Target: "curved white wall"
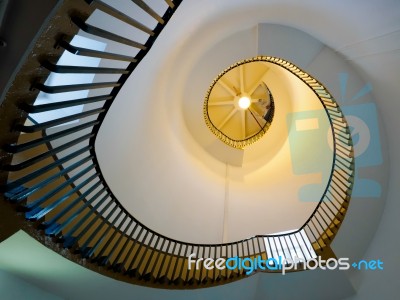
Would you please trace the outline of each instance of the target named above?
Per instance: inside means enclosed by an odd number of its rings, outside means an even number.
[[[156,231],[174,238],[194,242],[215,243],[238,240],[257,234],[266,234],[299,228],[311,214],[325,187],[331,165],[331,153],[315,149],[312,145],[327,144],[328,125],[326,116],[320,119],[320,128],[327,128],[317,133],[310,140],[289,140],[289,133],[295,130],[295,113],[314,111],[318,115],[324,115],[321,104],[312,92],[294,76],[289,73],[271,65],[266,80],[276,100],[276,116],[273,124],[264,138],[244,151],[244,167],[230,166],[213,155],[208,145],[216,143],[227,152],[232,150],[216,140],[205,125],[202,114],[203,98],[209,85],[219,72],[238,60],[252,57],[266,37],[260,35],[257,25],[218,40],[218,36],[208,44],[199,38],[208,28],[202,28],[183,44],[171,50],[172,55],[163,55],[170,43],[161,37],[158,45],[146,58],[121,92],[108,115],[97,140],[97,151],[105,177],[117,197],[133,215]],[[297,174],[292,159],[300,160],[314,171],[307,174]],[[316,56],[322,46],[316,41],[310,47]],[[313,40],[304,33],[296,31],[298,39]],[[270,43],[274,43],[274,37],[266,35]],[[110,160],[110,152],[114,158],[130,158]],[[289,40],[294,33],[285,33]],[[293,149],[302,155],[293,156]],[[306,190],[303,185],[314,185]]]
[[[351,100],[370,80],[373,90],[357,99],[353,104],[365,104],[377,101],[378,130],[380,137],[382,160],[381,164],[366,166],[357,169],[358,178],[368,178],[378,183],[380,187],[380,192],[374,191],[375,195],[366,194],[353,198],[347,218],[333,246],[338,255],[361,259],[368,248],[380,220],[385,198],[388,179],[388,166],[387,145],[394,145],[390,151],[393,159],[397,152],[394,142],[387,143],[379,113],[383,112],[390,127],[389,133],[395,136],[397,116],[393,116],[396,110],[392,108],[391,99],[396,99],[397,91],[395,77],[396,55],[391,50],[396,48],[395,38],[397,26],[396,9],[384,9],[385,4],[389,7],[396,6],[390,1],[385,1],[379,5],[386,13],[384,19],[376,14],[377,9],[376,5],[362,1],[355,1],[351,3],[320,1],[303,1],[301,6],[292,1],[262,1],[252,0],[244,2],[236,1],[221,1],[204,4],[197,1],[185,1],[182,6],[157,42],[155,47],[146,59],[146,69],[151,68],[153,72],[157,72],[156,64],[160,66],[159,81],[154,82],[154,88],[163,88],[163,92],[170,93],[179,86],[179,80],[191,72],[198,58],[221,41],[228,40],[236,33],[247,31],[247,41],[258,40],[257,34],[275,35],[274,39],[280,47],[271,43],[259,44],[255,49],[251,43],[243,43],[239,48],[231,48],[232,61],[223,56],[215,65],[215,73],[210,72],[210,80],[223,68],[237,60],[255,55],[259,51],[268,51],[260,54],[280,55],[285,56],[314,75],[325,84],[341,105],[346,106],[346,100]],[[203,164],[217,166],[217,160],[210,156],[198,160],[191,156],[201,171],[210,179],[210,183],[216,190],[209,194],[210,190],[202,190],[203,183],[196,176],[192,177],[198,185],[193,193],[201,192],[205,194],[202,207],[210,206],[209,212],[223,211],[222,204],[215,201],[225,194],[221,187],[225,183],[218,174],[224,174],[225,170],[224,166],[216,167],[212,171]],[[314,54],[306,59],[304,55],[296,58],[296,51],[286,46],[292,43],[276,36],[283,32],[294,34],[296,30],[280,27],[259,28],[259,32],[251,30],[259,23],[274,23],[291,26],[309,33],[323,43],[313,43]],[[379,230],[380,234],[369,255],[385,255],[390,261],[391,251],[382,251],[383,236],[392,240],[394,223],[387,220]],[[118,172],[111,172],[105,162],[106,156],[98,146],[98,150],[107,179],[120,199],[123,184],[118,177]],[[221,240],[223,224],[208,222],[197,222],[196,236],[201,237],[199,229],[212,232],[213,236],[202,241]],[[191,140],[191,134],[181,127],[181,116],[175,111],[174,125],[182,131],[178,133]],[[164,103],[164,107],[157,107],[161,112],[163,122],[175,107]],[[171,154],[178,159],[197,152],[194,145],[190,152],[179,149],[180,153]],[[395,182],[389,188],[389,200],[393,202],[397,195]],[[350,275],[357,288],[364,277],[359,276],[359,272]],[[107,119],[99,137],[98,144],[103,137],[112,133],[111,129],[107,132]],[[175,231],[187,236],[191,234],[189,230],[185,231],[170,222]],[[341,74],[347,74],[347,92],[343,93],[343,85]],[[135,108],[137,118],[144,120],[143,108]],[[369,294],[368,284],[361,284],[364,297]],[[150,76],[146,78],[136,78],[139,84],[147,80],[154,81],[154,77]],[[295,49],[304,49],[305,44],[297,39]],[[132,116],[132,112],[119,112],[121,119]],[[170,86],[156,85],[169,80],[164,77],[171,77]],[[393,209],[387,209],[382,218],[389,217]],[[203,81],[203,87],[198,87],[205,92],[209,82]],[[375,274],[369,273],[368,280],[377,280]],[[176,139],[177,133],[169,130],[168,135]],[[117,100],[129,99],[130,94],[125,91],[125,96]],[[152,135],[157,137],[157,130],[154,128]],[[106,143],[117,141],[115,136]],[[148,204],[145,200],[136,207]],[[312,38],[303,36],[305,40],[312,41]],[[348,60],[336,52],[344,53]],[[124,165],[119,169],[132,169]],[[395,249],[399,245],[388,243]],[[362,70],[361,75],[354,66]],[[156,160],[157,165],[162,165],[161,161]],[[381,53],[388,53],[388,59]],[[163,183],[167,188],[169,180]],[[248,222],[242,221],[243,228]],[[145,68],[144,62],[139,68]],[[388,283],[381,283],[388,288]],[[239,49],[244,49],[245,55]],[[332,50],[322,44],[330,46]]]
[[[399,34],[400,24],[400,2],[396,0],[368,1],[360,0],[351,1],[309,0],[300,1],[294,0],[215,0],[205,1],[185,0],[174,17],[161,39],[163,48],[150,60],[156,64],[160,62],[161,52],[170,53],[170,59],[174,58],[180,46],[185,44],[195,32],[198,40],[194,42],[193,50],[196,55],[198,45],[212,43],[259,23],[273,23],[286,25],[306,31],[334,49],[334,53],[325,47],[309,71],[326,84],[339,101],[341,94],[337,74],[352,65],[359,71],[351,74],[350,79],[354,84],[348,94],[356,92],[366,83],[370,82],[374,90],[368,96],[376,99],[378,113],[383,121],[379,123],[383,158],[383,165],[363,168],[359,173],[382,184],[382,194],[380,198],[368,197],[354,198],[347,218],[334,244],[335,251],[344,256],[349,253],[355,257],[371,259],[381,258],[385,263],[385,270],[381,272],[355,272],[351,277],[358,293],[351,299],[392,299],[399,294],[398,275],[400,261],[398,257],[399,241],[398,237],[400,201],[398,201],[400,172],[398,130],[400,123],[398,116],[400,109],[398,77],[400,78]],[[89,295],[104,299],[110,294],[121,296],[126,290],[126,295],[139,294],[148,299],[168,298],[173,299],[190,299],[201,297],[218,299],[229,294],[229,299],[259,299],[267,297],[297,299],[342,299],[353,292],[347,283],[346,278],[336,273],[319,271],[279,276],[272,274],[260,274],[229,285],[195,291],[163,291],[130,285],[122,292],[121,285],[111,288],[117,281],[104,279],[99,290],[99,277],[89,281],[75,270],[70,277],[79,281],[68,284],[63,276],[57,285],[52,278],[66,275],[65,269],[55,273],[50,270],[52,280],[42,283],[46,288],[51,287],[60,295],[71,298],[71,291],[79,290],[77,296],[85,297]],[[124,143],[115,146],[102,144],[116,140],[114,129],[105,127],[103,135],[109,135],[108,140],[98,140],[98,145],[104,147],[103,151],[98,146],[98,152],[102,160],[102,167],[105,171],[122,157],[120,150]],[[107,175],[114,191],[118,192],[121,178],[116,171]],[[118,112],[121,117],[145,118],[140,112],[144,109],[133,107],[134,111]],[[118,167],[127,174],[132,171],[132,165],[116,163]],[[331,60],[338,52],[346,64],[337,64],[337,60]],[[39,282],[38,269],[34,269],[33,283]],[[131,101],[131,93],[126,92],[124,98],[117,101]],[[50,264],[42,263],[43,267],[60,266],[59,263]],[[18,248],[31,250],[31,246],[26,243]],[[93,288],[86,294],[82,293],[81,288]],[[146,75],[142,82],[154,79]],[[328,68],[336,68],[334,73],[327,72]],[[26,274],[26,263],[20,273]],[[358,99],[361,104],[371,99]],[[131,148],[124,152],[132,156]],[[386,205],[383,211],[383,200],[387,198]],[[302,67],[306,66],[288,57]],[[130,128],[133,132],[141,128]],[[47,252],[43,261],[48,259]],[[196,32],[199,27],[205,29]],[[286,50],[276,47],[280,51]]]
[[[304,68],[308,66],[308,70],[324,83],[341,104],[343,94],[340,90],[339,73],[348,73],[351,88],[347,90],[354,94],[370,80],[374,90],[368,95],[368,99],[359,99],[357,103],[372,102],[375,95],[378,105],[378,113],[383,112],[391,135],[395,136],[397,118],[391,100],[397,97],[397,84],[395,79],[400,77],[395,69],[398,62],[396,54],[392,51],[399,48],[395,41],[396,31],[399,27],[398,5],[389,0],[377,3],[361,1],[346,2],[316,1],[303,1],[300,5],[294,1],[250,1],[222,1],[205,3],[198,1],[187,1],[183,3],[164,33],[157,42],[158,46],[146,59],[157,64],[162,63],[161,57],[167,52],[169,61],[164,61],[161,65],[162,71],[171,68],[174,72],[166,74],[179,78],[179,74],[192,68],[193,62],[187,59],[185,65],[174,65],[170,62],[178,61],[178,55],[199,57],[204,45],[213,45],[237,32],[248,30],[258,23],[273,23],[287,25],[307,32],[322,42],[318,53],[310,59],[298,61],[290,56],[296,53],[293,48],[301,49],[297,43],[294,48],[282,47],[283,40],[280,47],[271,44],[259,45],[254,50],[249,42],[242,45],[253,55],[267,47],[270,55],[277,55],[272,51],[285,52],[285,56]],[[360,258],[368,247],[380,218],[386,196],[386,185],[388,181],[388,160],[384,130],[379,118],[380,143],[382,147],[383,164],[359,169],[357,173],[365,178],[371,178],[380,184],[381,190],[379,197],[365,197],[354,198],[344,225],[333,246],[338,255],[346,255],[351,257]],[[395,183],[397,176],[393,172],[392,183],[389,187],[389,200],[392,205],[383,216],[386,221],[379,230],[381,239],[377,240],[371,250],[374,255],[386,254],[389,259],[391,251],[382,251],[382,243],[386,243],[385,237],[393,241],[391,228],[396,228],[392,213],[397,193]],[[363,298],[370,294],[369,284],[363,284]],[[186,54],[179,51],[182,45],[186,45],[190,42],[191,47]],[[115,176],[111,187],[117,192],[120,184]],[[391,141],[392,162],[396,154],[396,144]],[[354,65],[364,72],[361,78],[350,65]],[[351,276],[356,284],[362,280],[356,273]],[[253,32],[249,39],[257,40],[257,32]],[[368,280],[377,280],[375,275],[371,273]],[[393,291],[393,285],[389,286],[380,282],[388,289]],[[348,61],[334,52],[343,53]],[[393,250],[399,247],[390,242]],[[219,230],[214,237],[219,238],[221,233]],[[222,173],[223,167],[215,170]],[[335,72],[329,72],[329,68],[334,68]],[[182,128],[187,137],[191,136]],[[332,47],[333,51],[322,44]],[[264,28],[259,28],[259,32],[263,32]],[[315,52],[319,44],[315,44]],[[380,9],[386,13],[380,14]]]

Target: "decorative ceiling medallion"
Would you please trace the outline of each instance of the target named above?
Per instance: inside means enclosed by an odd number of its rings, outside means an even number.
[[[242,149],[260,139],[268,130],[272,122],[275,109],[275,105],[273,97],[265,81],[269,68],[262,56],[236,63],[225,70],[213,81],[206,95],[203,109],[205,121],[211,132],[215,135],[223,142],[232,147]]]

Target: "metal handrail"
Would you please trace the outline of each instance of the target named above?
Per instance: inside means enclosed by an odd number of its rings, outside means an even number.
[[[291,72],[312,89],[322,104],[329,120],[334,141],[333,162],[328,183],[320,200],[310,217],[298,230],[283,234],[258,235],[235,242],[214,244],[197,244],[176,240],[158,233],[141,223],[122,206],[112,192],[103,176],[98,163],[95,148],[95,139],[102,123],[115,98],[128,78],[148,52],[182,1],[165,1],[167,5],[162,16],[141,0],[135,0],[132,4],[156,21],[156,26],[143,24],[100,0],[65,0],[51,24],[39,39],[8,93],[0,112],[8,117],[1,120],[3,131],[1,156],[0,184],[6,199],[25,213],[25,218],[38,223],[32,235],[36,237],[46,235],[54,237],[51,245],[55,250],[60,242],[73,253],[81,253],[74,260],[86,266],[121,280],[158,287],[173,283],[175,287],[198,287],[219,284],[248,276],[243,270],[206,270],[203,265],[199,270],[187,270],[188,255],[194,252],[196,257],[214,258],[238,256],[251,258],[259,255],[265,259],[273,253],[293,259],[295,254],[310,259],[314,254],[324,255],[338,230],[349,204],[354,174],[354,165],[351,135],[342,111],[325,87],[311,76],[294,65],[280,58],[263,56],[240,62],[244,63],[260,60],[275,64]],[[115,33],[87,24],[85,20],[92,14],[95,8],[148,34],[147,41],[143,44],[120,37]],[[71,45],[70,41],[79,28],[100,37],[132,46],[139,49],[135,56],[88,49]],[[117,73],[121,77],[113,82],[100,82],[76,85],[50,86],[43,83],[43,79],[50,71],[68,73]],[[129,63],[125,69],[70,66],[58,66],[53,64],[54,56],[60,56],[64,50],[73,54]],[[101,88],[112,88],[107,94],[38,105],[33,104],[40,90],[45,93],[57,93]],[[87,111],[30,125],[23,124],[29,113],[54,111],[88,103],[93,106]],[[55,49],[40,40],[50,40],[49,33],[57,40]],[[58,131],[55,127],[72,121],[79,121]],[[31,137],[29,141],[17,142],[21,132],[26,132],[21,138]],[[42,59],[50,49],[54,52],[50,60]],[[64,143],[56,147],[51,143],[62,138]],[[23,157],[24,161],[13,164],[13,158]],[[87,264],[82,258],[90,258],[94,264]],[[313,249],[306,249],[309,242]],[[63,255],[72,256],[60,250]],[[66,21],[60,24],[60,18]],[[55,28],[56,21],[60,28]],[[104,266],[100,270],[97,265]]]

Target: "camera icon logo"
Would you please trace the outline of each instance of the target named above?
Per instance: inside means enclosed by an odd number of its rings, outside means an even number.
[[[313,180],[299,188],[299,201],[319,201],[324,189],[323,183],[328,180],[332,163],[332,134],[328,118],[324,109],[318,110],[296,112],[288,114],[287,119],[290,152],[293,174],[301,176],[307,176]],[[372,178],[360,178],[360,171],[364,168],[376,167],[383,163],[377,109],[373,102],[355,104],[356,100],[360,99],[371,92],[373,86],[366,84],[350,99],[346,97],[349,82],[347,73],[339,73],[341,107],[349,126],[353,141],[355,160],[355,180],[352,197],[380,198],[382,192],[380,183]]]

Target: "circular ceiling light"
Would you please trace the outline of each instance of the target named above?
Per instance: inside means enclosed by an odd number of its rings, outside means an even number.
[[[249,97],[245,96],[244,96],[240,98],[238,102],[239,107],[244,110],[248,108],[249,108],[249,107],[251,103],[251,101]]]
[[[271,125],[275,109],[273,97],[269,90],[264,78],[270,68],[262,59],[262,57],[257,57],[252,59],[241,61],[233,65],[226,69],[215,78],[208,90],[205,99],[203,107],[204,119],[208,127],[214,135],[224,143],[234,148],[241,149],[259,140],[267,131]]]

